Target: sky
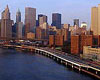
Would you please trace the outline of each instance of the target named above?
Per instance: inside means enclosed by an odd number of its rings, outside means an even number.
[[[19,8],[22,14],[22,20],[24,23],[25,15],[25,7],[31,7],[36,8],[36,11],[37,15],[40,14],[44,14],[48,16],[48,23],[51,24],[52,20],[52,13],[61,13],[62,15],[62,23],[68,24],[66,23],[68,23],[72,25],[73,25],[73,19],[78,19],[76,18],[80,19],[80,23],[83,22],[87,22],[89,28],[91,21],[91,8],[95,6],[99,6],[97,5],[100,4],[100,0],[0,0],[0,15],[1,13],[4,9],[5,9],[7,4],[8,4],[11,14],[11,19],[15,20],[16,18],[16,13]]]

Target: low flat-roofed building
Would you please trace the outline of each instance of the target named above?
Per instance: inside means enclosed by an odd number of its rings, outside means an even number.
[[[28,33],[27,34],[27,39],[35,39],[35,33],[30,32]]]
[[[89,59],[95,61],[100,61],[100,48],[94,48],[90,46],[84,46],[83,51],[83,58],[85,59]]]

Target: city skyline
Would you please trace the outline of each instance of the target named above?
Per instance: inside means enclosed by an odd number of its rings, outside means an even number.
[[[84,0],[73,0],[75,1],[69,0],[33,0],[19,0],[21,1],[15,0],[2,0],[0,4],[0,12],[1,16],[0,23],[0,80],[34,80],[67,80],[65,79],[72,80],[95,80],[100,79],[100,2],[98,2],[98,0],[93,1],[89,0],[88,1]],[[61,65],[63,66],[61,69]]]
[[[89,0],[85,2],[87,3],[83,3],[86,1],[79,1],[81,0],[73,1],[69,0],[65,1],[65,0],[62,1],[58,0],[60,1],[56,0],[55,1],[49,0],[50,1],[42,0],[43,1],[38,0],[32,1],[33,0],[27,1],[20,0],[22,1],[19,2],[18,0],[12,1],[13,0],[8,1],[10,0],[4,0],[6,1],[2,1],[0,4],[1,5],[0,12],[0,13],[4,10],[6,5],[8,4],[10,9],[11,15],[11,20],[12,18],[15,22],[16,16],[16,12],[18,11],[18,7],[19,8],[22,14],[22,20],[24,23],[25,15],[24,17],[25,13],[25,7],[29,7],[36,8],[37,10],[37,15],[39,14],[43,14],[48,16],[48,21],[50,25],[52,21],[52,13],[56,13],[54,12],[61,13],[62,15],[62,23],[68,23],[72,25],[73,25],[73,19],[78,19],[76,18],[80,19],[80,22],[85,22],[83,21],[87,22],[89,27],[90,27],[91,17],[91,7],[96,6],[100,3],[99,2],[98,0],[93,1]],[[42,4],[37,4],[40,2]],[[21,5],[22,4],[24,5]],[[80,13],[81,12],[83,13]]]

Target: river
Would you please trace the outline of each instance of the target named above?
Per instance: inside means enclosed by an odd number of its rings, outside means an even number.
[[[78,72],[76,72],[65,67],[46,57],[36,54],[32,53],[34,54],[19,51],[7,49],[0,49],[0,80],[96,80],[94,79],[88,75],[82,74]]]

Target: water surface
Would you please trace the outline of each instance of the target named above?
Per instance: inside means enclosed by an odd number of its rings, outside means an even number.
[[[90,76],[78,73],[68,69],[65,67],[59,64],[58,64],[54,61],[46,57],[36,54],[33,53],[33,54],[23,52],[19,51],[4,49],[0,49],[0,80],[96,80],[90,77]]]

